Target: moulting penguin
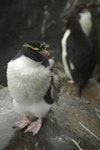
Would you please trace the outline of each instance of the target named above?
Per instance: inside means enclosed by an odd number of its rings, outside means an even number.
[[[84,88],[88,81],[91,76],[95,66],[96,61],[95,60],[95,50],[93,49],[90,41],[86,34],[84,33],[82,28],[80,24],[78,19],[77,18],[72,16],[73,17],[67,18],[66,23],[66,29],[61,41],[62,49],[62,59],[65,72],[67,76],[70,80],[67,82],[72,83],[76,82],[77,83],[79,88],[79,92],[78,93],[80,97],[81,95],[82,89]]]
[[[14,126],[19,128],[22,129],[26,126],[28,128],[24,131],[27,132],[32,132],[33,134],[34,135],[38,133],[42,125],[42,118],[46,116],[48,113],[54,101],[55,97],[55,92],[56,94],[56,98],[58,98],[57,95],[57,88],[59,88],[59,80],[58,76],[54,73],[52,67],[53,69],[52,63],[51,65],[49,61],[48,56],[50,56],[50,52],[46,50],[47,46],[47,44],[43,42],[39,41],[35,41],[33,42],[29,42],[24,44],[22,50],[18,53],[16,57],[7,64],[7,76],[8,88],[12,98],[13,98],[13,104],[15,109],[17,113],[23,115],[24,119],[15,123]],[[32,122],[32,117],[34,116],[38,118],[36,121]]]

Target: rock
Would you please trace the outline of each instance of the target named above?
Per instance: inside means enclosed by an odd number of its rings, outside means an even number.
[[[92,104],[87,101],[88,100],[78,98],[73,96],[61,95],[58,101],[58,102],[53,105],[52,109],[48,115],[47,118],[44,119],[44,123],[42,128],[39,133],[39,134],[34,137],[30,134],[28,134],[24,133],[24,129],[20,131],[12,128],[12,124],[16,121],[14,120],[19,120],[19,116],[14,111],[12,103],[12,100],[6,87],[0,90],[0,149],[3,150],[12,150],[10,149],[16,150],[18,149],[23,150],[52,150],[50,149],[57,150],[67,150],[65,149],[72,150],[93,150],[99,150],[100,148],[100,107]]]
[[[0,85],[0,89],[1,89],[5,86],[2,85]]]
[[[0,89],[0,150],[2,150],[5,146],[6,145],[9,143],[9,139],[10,139],[14,132],[14,130],[12,130],[12,126],[13,122],[16,118],[17,117],[18,119],[17,115],[13,110],[12,100],[7,89],[8,88],[4,88]]]
[[[90,102],[95,104],[100,105],[100,84],[93,78],[91,79],[90,79],[88,83],[84,89],[83,89],[82,93],[82,97],[86,99]],[[61,94],[67,93],[65,94],[69,95],[76,96],[78,97],[78,88],[76,84],[71,84],[67,83],[67,79],[66,79],[63,84],[61,90]]]

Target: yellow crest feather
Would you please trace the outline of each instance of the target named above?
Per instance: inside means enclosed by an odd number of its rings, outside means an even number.
[[[39,50],[39,48],[35,47],[34,47],[31,45],[27,43],[26,44],[25,42],[23,46],[31,49],[36,51]]]

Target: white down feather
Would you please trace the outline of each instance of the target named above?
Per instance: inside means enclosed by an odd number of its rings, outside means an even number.
[[[38,62],[37,62],[23,55],[15,60],[12,60],[8,63],[7,70],[8,88],[13,99],[14,106],[17,112],[24,115],[29,115],[27,114],[33,115],[33,114],[38,117],[42,117],[46,115],[51,107],[51,105],[46,103],[43,98],[51,83],[51,78],[52,74],[48,66],[47,68],[40,64],[42,63]]]

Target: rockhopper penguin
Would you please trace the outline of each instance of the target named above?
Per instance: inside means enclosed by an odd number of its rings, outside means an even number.
[[[93,70],[95,66],[95,52],[91,45],[91,43],[89,39],[83,31],[79,22],[76,18],[73,17],[66,20],[66,29],[61,41],[62,49],[62,58],[63,64],[65,71],[65,72],[67,76],[70,80],[69,82],[71,83],[76,82],[78,84],[79,88],[79,96],[81,96],[81,92],[83,88],[84,88],[92,74]]]
[[[76,8],[76,9],[78,13],[79,21],[80,24],[84,33],[89,37],[92,30],[93,23],[92,19],[92,15],[90,11],[89,12],[89,7],[90,9],[93,5],[93,3],[80,3],[74,7]]]
[[[93,26],[92,15],[89,9],[94,7],[95,5],[91,2],[87,3],[79,2],[80,3],[76,4],[69,14],[68,13],[66,18],[72,18],[72,17],[77,19],[80,24],[83,31],[88,37],[90,36],[92,29]]]
[[[55,91],[55,86],[57,91],[57,85],[59,81],[59,80],[58,76],[54,74],[51,68],[50,63],[47,57],[51,54],[46,49],[46,43],[38,41],[33,41],[35,42],[29,42],[24,44],[22,49],[13,60],[9,61],[7,67],[7,76],[8,88],[12,98],[13,98],[13,104],[15,109],[17,113],[23,115],[24,119],[15,123],[14,126],[19,128],[22,129],[26,126],[28,128],[24,131],[27,132],[32,132],[33,134],[34,135],[38,133],[41,127],[42,123],[42,118],[46,116],[48,113],[54,101]],[[37,117],[37,121],[32,122],[31,118],[34,116]]]

